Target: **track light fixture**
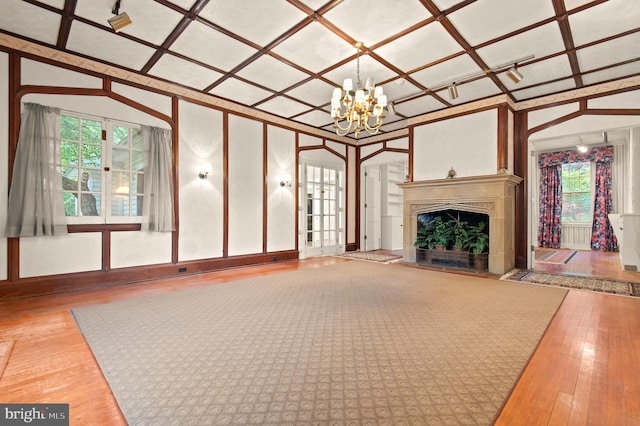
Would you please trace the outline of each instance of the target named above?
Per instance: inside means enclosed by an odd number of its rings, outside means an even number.
[[[454,100],[458,98],[459,96],[457,87],[455,82],[452,83],[452,84],[448,86],[448,92],[450,100]]]
[[[108,22],[113,29],[113,30],[117,32],[121,30],[132,23],[131,19],[126,12],[121,13],[119,12],[120,8],[121,0],[117,0],[112,10],[112,12],[115,16],[108,19]]]
[[[507,76],[516,84],[520,82],[524,77],[518,70],[517,68],[517,64],[514,64],[506,73]]]

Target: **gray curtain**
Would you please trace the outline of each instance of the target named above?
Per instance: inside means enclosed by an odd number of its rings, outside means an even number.
[[[172,157],[171,144],[172,136],[171,131],[143,125],[142,129],[148,151],[147,161],[145,165],[143,215],[145,222],[142,226],[144,230],[163,232],[174,231],[172,164]]]
[[[15,237],[66,235],[67,231],[63,197],[61,172],[56,160],[59,156],[59,146],[56,142],[56,132],[59,115],[58,109],[31,103],[26,103],[22,114],[18,144],[14,164],[8,204],[8,213],[5,233],[6,237]]]

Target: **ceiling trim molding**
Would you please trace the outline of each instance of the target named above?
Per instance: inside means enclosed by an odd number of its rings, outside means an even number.
[[[598,96],[605,95],[613,92],[627,89],[640,88],[640,75],[594,85],[567,91],[516,103],[515,109],[519,111],[542,108],[548,105],[566,103],[578,101],[584,98],[588,98]]]

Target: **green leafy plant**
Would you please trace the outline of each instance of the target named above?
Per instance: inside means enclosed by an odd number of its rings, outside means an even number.
[[[448,221],[448,223],[451,229],[451,238],[453,242],[454,247],[462,251],[466,251],[469,250],[470,242],[469,226],[467,221],[463,221],[458,217],[456,217],[448,213],[448,216],[452,219]]]
[[[485,230],[486,226],[486,222],[479,222],[477,226],[470,226],[468,230],[469,247],[474,254],[479,254],[487,252],[489,245],[489,235]]]
[[[432,249],[438,246],[447,246],[452,239],[452,229],[450,223],[444,221],[441,217],[436,216],[429,222],[427,226],[418,229],[416,242],[414,243],[415,247]]]

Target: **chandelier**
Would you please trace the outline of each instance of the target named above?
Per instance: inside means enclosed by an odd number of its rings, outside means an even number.
[[[353,131],[356,139],[363,130],[370,135],[377,134],[385,116],[384,108],[387,104],[387,98],[381,86],[376,87],[373,78],[367,78],[364,87],[360,78],[360,53],[363,43],[359,42],[355,44],[357,50],[356,61],[357,66],[356,71],[357,85],[354,92],[352,79],[348,78],[344,80],[342,89],[338,87],[334,89],[331,101],[331,116],[334,120],[334,126],[338,135],[343,136]],[[346,120],[346,124],[343,128],[340,124],[341,120]]]

